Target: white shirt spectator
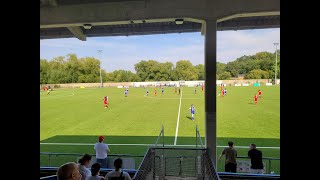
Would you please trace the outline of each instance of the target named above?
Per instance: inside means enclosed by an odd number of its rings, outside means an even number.
[[[82,176],[81,180],[86,180],[87,177],[91,176],[91,171],[83,165],[79,164],[79,171]]]
[[[101,180],[102,177],[98,175],[94,175],[96,176],[91,176],[87,177],[87,179],[85,180]]]
[[[103,159],[107,158],[107,150],[109,149],[107,144],[102,143],[98,142],[100,143],[96,143],[94,146],[95,151],[96,149],[96,159]]]
[[[106,180],[110,180],[110,178],[115,177],[120,177],[121,173],[122,172],[123,172],[122,175],[122,177],[125,177],[125,180],[131,180],[131,179],[130,175],[126,172],[125,172],[120,169],[118,171],[114,170],[106,174],[105,179]]]

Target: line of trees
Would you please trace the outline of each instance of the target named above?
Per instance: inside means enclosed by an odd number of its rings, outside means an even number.
[[[149,81],[187,80],[204,80],[205,76],[204,65],[200,64],[194,66],[189,60],[181,60],[177,62],[175,66],[170,62],[166,62],[162,63],[154,60],[142,60],[134,65],[136,73],[126,70],[116,70],[108,73],[104,70],[101,71],[101,74],[104,82],[126,82]],[[49,61],[44,59],[40,59],[40,84],[76,83],[91,83],[100,82],[100,67],[101,62],[97,59],[90,57],[79,58],[74,54],[68,54],[70,55],[56,57]],[[263,79],[274,78],[275,66],[275,53],[264,52],[260,52],[251,56],[243,56],[233,61],[226,64],[224,63],[217,62],[217,79],[224,80],[243,75],[245,79]],[[277,78],[280,78],[280,56],[278,56],[277,67]],[[280,54],[280,49],[277,53]]]
[[[65,57],[61,56],[54,58],[49,61],[44,59],[40,59],[40,84],[48,84],[69,83],[92,83],[100,81],[100,61],[96,59],[91,57],[87,57],[78,59],[75,54],[70,54]],[[102,70],[103,79],[106,79],[106,71]]]

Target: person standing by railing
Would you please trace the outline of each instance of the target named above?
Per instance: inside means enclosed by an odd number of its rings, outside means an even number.
[[[263,167],[262,156],[262,152],[260,150],[256,149],[256,145],[254,144],[250,144],[250,150],[248,152],[248,156],[251,160],[251,162],[250,173],[255,174],[263,174],[264,170],[263,168],[264,166]]]
[[[110,150],[107,144],[103,143],[104,139],[104,137],[103,136],[99,136],[98,140],[100,141],[94,145],[94,148],[96,152],[96,162],[101,164],[102,169],[103,168],[107,168],[107,152],[110,153]]]
[[[229,147],[224,148],[224,149],[221,154],[219,158],[219,161],[224,154],[226,156],[225,163],[225,172],[231,172],[236,173],[237,169],[237,161],[236,163],[237,152],[235,148],[234,147],[234,143],[231,141],[228,142]]]

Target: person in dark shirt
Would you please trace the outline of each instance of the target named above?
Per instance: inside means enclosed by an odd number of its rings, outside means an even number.
[[[254,144],[250,144],[250,150],[248,152],[248,156],[251,160],[251,162],[250,173],[255,174],[263,174],[264,172],[264,166],[262,160],[262,152],[260,150],[256,149],[256,145]]]

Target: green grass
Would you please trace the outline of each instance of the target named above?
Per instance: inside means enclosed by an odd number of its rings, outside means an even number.
[[[97,140],[97,136],[102,135],[106,137],[105,141],[110,144],[153,144],[156,140],[163,123],[165,134],[165,144],[173,145],[175,136],[180,96],[174,93],[173,88],[165,88],[165,94],[161,95],[161,90],[157,87],[157,96],[152,95],[155,88],[149,88],[149,97],[144,96],[146,90],[142,88],[129,88],[129,97],[124,97],[124,89],[111,88],[85,89],[55,89],[49,96],[44,92],[40,92],[41,121],[40,126],[40,142],[73,143],[87,143],[94,144]],[[217,144],[225,147],[230,139],[235,142],[235,146],[248,146],[251,142],[261,146],[267,146],[276,147],[280,146],[280,87],[250,87],[227,87],[229,93],[224,97],[217,97]],[[199,87],[196,94],[193,93],[194,88],[183,88],[182,95],[179,129],[177,145],[195,145],[195,126],[198,125],[202,138],[205,134],[204,94]],[[40,152],[94,153],[93,146],[72,146],[50,145],[40,145]],[[147,149],[147,146],[109,146],[113,154],[128,154],[143,155]],[[261,149],[264,157],[280,157],[280,149]],[[253,102],[253,96],[260,88],[263,93],[256,106]],[[191,121],[189,108],[192,103],[196,107],[195,121]],[[110,109],[104,109],[102,97],[109,95]],[[66,157],[62,157],[51,162],[56,166],[71,159]],[[246,156],[248,149],[238,148],[239,156]],[[46,164],[48,158],[41,155],[41,165]],[[223,171],[223,160],[218,162],[218,170]],[[220,154],[223,148],[218,148]],[[277,167],[276,172],[281,171]]]

